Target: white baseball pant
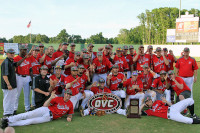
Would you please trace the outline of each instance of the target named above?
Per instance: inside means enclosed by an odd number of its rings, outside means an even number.
[[[189,88],[191,89],[191,98],[193,98],[193,86],[194,80],[194,76],[192,77],[186,77],[188,78],[181,77]]]
[[[105,85],[106,87],[106,83],[107,73],[103,73],[105,74],[94,74],[93,77],[92,81],[93,83],[96,82],[98,83],[100,78],[103,78],[105,81]]]
[[[130,99],[139,99],[139,106],[141,106],[144,100],[145,96],[145,95],[146,94],[139,92],[134,95],[128,95],[128,96],[125,103],[125,108],[127,108],[130,104]]]
[[[52,117],[51,115],[50,117],[50,109],[49,111],[48,107],[42,107],[35,109],[35,110],[20,114],[8,117],[8,126],[22,126],[26,125],[35,124],[47,122],[51,121]]]
[[[73,106],[74,110],[75,109],[77,108],[77,104],[78,102],[82,97],[82,93],[79,93],[73,96],[71,96],[70,101],[72,102]]]
[[[86,105],[87,105],[88,101],[94,94],[92,91],[88,90],[84,90],[85,96],[86,96],[83,100],[81,105],[83,108],[84,110]]]
[[[18,108],[19,98],[21,93],[22,87],[23,89],[24,95],[24,99],[25,109],[26,111],[30,110],[30,90],[29,83],[31,80],[30,76],[25,76],[27,77],[18,76],[18,75],[16,76],[17,82],[17,91],[16,96],[17,94],[16,98],[15,105],[14,109],[17,110]]]
[[[168,114],[168,119],[174,120],[175,121],[184,123],[188,124],[192,124],[193,123],[193,119],[188,117],[183,116],[181,113],[181,112],[189,106],[193,105],[194,104],[194,100],[192,98],[189,98],[182,100],[179,102],[175,104],[170,107],[169,106],[170,110]]]
[[[4,89],[2,89],[3,93],[3,108],[4,110],[3,115],[12,114],[14,113],[14,109],[15,103],[16,98],[17,88],[13,88],[12,90]]]
[[[126,98],[126,94],[124,90],[118,90],[114,91],[110,91],[115,95],[116,95],[121,98]]]

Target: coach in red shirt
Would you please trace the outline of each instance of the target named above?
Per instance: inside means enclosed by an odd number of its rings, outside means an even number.
[[[193,82],[194,84],[197,80],[197,71],[198,67],[195,59],[189,56],[190,50],[189,48],[185,47],[184,50],[184,56],[178,59],[176,65],[175,64],[176,69],[175,74],[181,77],[182,77],[186,84],[191,90],[192,93],[193,86]],[[193,95],[191,92],[191,96],[193,99]]]

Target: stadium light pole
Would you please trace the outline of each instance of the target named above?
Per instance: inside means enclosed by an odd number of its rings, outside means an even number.
[[[180,0],[180,4],[179,13],[179,17],[180,19],[180,15],[181,7],[181,0]]]

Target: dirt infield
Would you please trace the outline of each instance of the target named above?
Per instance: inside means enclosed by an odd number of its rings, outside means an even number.
[[[4,59],[0,59],[0,66],[1,64],[2,63]],[[200,68],[200,62],[197,62],[198,67]]]

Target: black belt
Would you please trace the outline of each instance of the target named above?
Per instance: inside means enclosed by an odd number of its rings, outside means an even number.
[[[170,118],[170,107],[168,107],[167,116],[169,120]]]
[[[17,74],[18,76],[25,77],[30,76],[28,75],[21,75]]]
[[[51,122],[53,119],[53,115],[51,111],[49,111],[50,115]]]

